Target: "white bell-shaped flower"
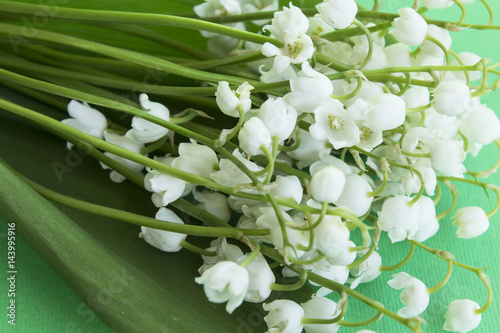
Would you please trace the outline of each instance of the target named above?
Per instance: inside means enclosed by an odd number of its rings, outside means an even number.
[[[351,211],[358,216],[362,216],[368,212],[371,207],[371,204],[374,198],[368,194],[372,191],[372,189],[368,182],[362,177],[358,175],[353,173],[346,176],[346,180],[344,188],[339,198],[334,202],[336,206],[341,207],[345,207]]]
[[[200,17],[208,17],[221,16],[234,15],[241,14],[241,9],[238,0],[205,0],[205,2],[201,4],[194,6],[193,11]]]
[[[465,160],[466,154],[462,147],[464,142],[452,140],[446,140],[444,141],[438,142],[433,145],[430,152],[431,156],[432,167],[437,170],[442,172],[448,175],[455,177],[463,178],[463,174],[466,170],[465,166],[461,163]]]
[[[484,233],[489,227],[489,220],[486,214],[482,208],[475,206],[469,207],[463,207],[457,210],[456,214],[453,218],[453,224],[458,227],[457,234],[458,238],[468,239],[476,237]]]
[[[219,170],[211,174],[210,177],[217,183],[226,186],[233,187],[242,184],[251,183],[251,179],[239,168],[231,161],[228,159],[221,159],[219,163]],[[239,150],[235,149],[232,154],[241,162],[251,171],[256,172],[261,170],[262,168],[258,166],[254,163],[245,158]]]
[[[412,46],[416,46],[421,44],[424,40],[427,33],[428,24],[425,20],[420,14],[410,7],[406,7],[398,10],[400,17],[393,20],[394,29],[389,32],[391,34],[400,42],[407,45]]]
[[[385,200],[381,210],[378,214],[378,220],[377,224],[381,230],[389,232],[387,233],[392,242],[404,241],[406,238],[413,239],[418,229],[419,206],[415,204],[411,206],[409,202],[413,199],[409,197],[400,195]]]
[[[366,70],[372,70],[381,69],[387,67],[388,62],[386,56],[382,47],[375,43],[372,46],[372,54],[368,62],[363,69]],[[351,60],[356,67],[361,65],[365,60],[368,55],[370,49],[368,43],[363,42],[359,42],[354,45],[353,50],[353,57]]]
[[[107,127],[107,121],[105,116],[99,111],[91,107],[85,102],[81,103],[72,99],[67,107],[68,113],[72,118],[64,119],[61,122],[83,132],[91,135],[102,140],[104,131]],[[68,142],[67,146],[69,150],[72,146],[72,144]]]
[[[216,94],[216,102],[221,111],[225,114],[232,117],[239,117],[238,107],[241,106],[244,113],[248,112],[250,110],[251,106],[250,92],[254,87],[249,84],[246,81],[238,87],[236,91],[233,91],[229,86],[228,82],[222,81],[218,83]]]
[[[466,83],[459,81],[442,81],[433,92],[433,96],[432,105],[437,112],[449,116],[456,116],[464,112],[469,106],[471,102],[470,91]]]
[[[219,161],[214,151],[210,148],[206,146],[195,143],[186,143],[184,142],[179,144],[178,152],[180,156],[173,161],[171,166],[177,169],[196,175],[207,178],[218,168]]]
[[[294,38],[288,37],[285,38],[283,47],[279,48],[273,44],[267,42],[262,45],[261,51],[264,56],[269,57],[275,57],[273,67],[277,73],[281,73],[291,64],[301,64],[312,58],[315,50],[312,39],[308,35],[304,34]]]
[[[202,255],[204,263],[199,269],[198,271],[201,275],[209,268],[220,262],[225,261],[231,261],[236,263],[244,254],[240,247],[236,245],[231,244],[227,243],[227,238],[217,238],[210,243],[210,247],[206,248],[205,250],[210,252],[214,252],[217,254],[214,256],[206,256]]]
[[[453,5],[454,2],[451,0],[420,0],[422,1],[422,5],[430,9],[440,9],[448,7],[452,5]]]
[[[500,137],[500,121],[493,110],[489,109],[486,105],[473,105],[468,110],[463,113],[459,125],[460,131],[471,142],[487,145]],[[479,104],[478,102],[473,104]]]
[[[275,182],[271,183],[271,194],[278,198],[288,199],[292,199],[296,203],[300,203],[302,200],[303,192],[303,188],[298,177],[296,176],[283,176],[277,175]],[[287,207],[282,207],[288,209],[286,210],[292,209]]]
[[[355,119],[352,114],[344,109],[342,103],[332,98],[329,98],[320,106],[314,110],[316,123],[310,126],[309,131],[313,137],[318,140],[328,139],[335,149],[340,149],[346,147],[350,147],[359,143],[360,141],[360,132]]]
[[[309,27],[309,22],[307,16],[304,15],[300,8],[295,6],[290,2],[289,8],[283,6],[283,10],[275,12],[272,21],[271,25],[267,25],[263,27],[263,31],[269,31],[272,35],[275,38],[284,43],[286,38],[290,38],[294,39],[306,33]]]
[[[482,314],[475,312],[481,308],[476,302],[466,299],[462,299],[458,300],[454,300],[448,305],[448,309],[445,315],[446,320],[443,329],[447,331],[463,333],[468,332],[476,328],[480,324],[481,320]]]
[[[236,263],[231,261],[222,261],[209,268],[199,277],[195,278],[195,282],[203,285],[205,293],[209,301],[215,303],[222,303],[227,302],[226,311],[230,314],[239,306],[241,305],[249,287],[249,275],[247,270]]]
[[[342,171],[335,167],[331,166],[327,166],[313,175],[310,185],[310,192],[313,199],[319,202],[323,202],[332,203],[338,200],[344,188],[346,181],[346,176]]]
[[[347,280],[349,276],[349,271],[345,266],[331,265],[327,266],[329,267],[321,268],[316,268],[312,270],[312,273],[316,274],[320,276],[343,285]],[[323,297],[328,295],[334,291],[322,286],[315,294],[319,297]],[[321,286],[313,282],[309,281],[313,286]]]
[[[238,134],[238,139],[242,150],[249,155],[257,155],[264,154],[261,148],[263,146],[270,150],[272,144],[272,140],[269,131],[260,118],[256,117],[252,117],[252,118],[245,122]]]
[[[341,310],[337,308],[337,303],[327,298],[323,297],[315,297],[305,303],[301,304],[301,305],[304,310],[304,315],[306,318],[317,319],[332,319],[339,315]],[[334,333],[338,331],[340,327],[337,323],[333,323],[329,324],[305,324],[304,327],[306,333]]]
[[[354,289],[361,283],[365,283],[370,282],[376,279],[381,273],[380,268],[382,264],[382,260],[378,252],[374,251],[367,259],[358,266],[351,269],[350,272],[355,278],[351,283],[350,289]],[[367,252],[365,251],[359,254],[363,255]]]
[[[176,252],[182,249],[179,243],[187,237],[186,234],[170,232],[168,231],[150,228],[149,227],[141,226],[141,232],[138,236],[142,238],[149,244],[163,251],[168,252]],[[172,211],[166,208],[161,207],[154,217],[158,220],[181,224],[185,223]]]
[[[406,305],[397,312],[398,315],[404,318],[411,318],[420,315],[428,306],[430,298],[427,288],[424,283],[404,272],[400,272],[391,276],[394,278],[387,282],[393,289],[403,289],[400,296],[401,301]]]
[[[331,149],[326,147],[326,140],[317,140],[313,138],[309,132],[302,129],[299,129],[301,140],[301,144],[296,150],[287,152],[287,155],[298,161],[297,164],[298,168],[301,169],[310,165],[318,160],[321,153],[330,154]]]
[[[156,141],[168,134],[168,129],[137,116],[132,119],[132,128],[126,134],[127,137],[139,143],[147,143]],[[162,104],[155,102],[151,102],[146,94],[140,94],[139,100],[144,111],[163,120],[168,121],[170,116],[170,110]]]
[[[354,20],[356,16],[358,9],[356,2],[353,0],[326,0],[316,6],[320,16],[326,23],[330,25],[336,29],[344,29],[350,26]]]
[[[105,140],[110,143],[120,147],[131,151],[139,154],[144,145],[128,138],[108,131],[104,131],[103,135]],[[105,155],[111,158],[136,172],[141,172],[144,168],[144,166],[140,164],[114,154],[107,152],[106,151]],[[126,179],[124,176],[113,170],[112,170],[110,174],[110,179],[115,182],[120,183]],[[101,162],[101,167],[104,169],[111,169],[106,165]]]
[[[259,117],[263,122],[272,137],[278,136],[280,143],[289,138],[296,125],[297,117],[297,112],[294,107],[288,104],[282,97],[276,99],[270,98],[265,101],[261,106],[259,113]]]
[[[461,62],[455,59],[451,62],[451,66],[457,66],[461,65],[468,66],[476,65],[480,60],[481,62],[481,57],[475,54],[468,52],[461,52],[458,56]],[[472,82],[482,77],[482,71],[478,70],[479,71],[468,71],[469,78]],[[466,80],[466,77],[463,71],[459,71],[457,72],[453,72],[454,75],[461,80]]]
[[[387,64],[392,67],[411,67],[412,65],[411,48],[407,45],[400,43],[394,43],[384,48],[384,52],[387,60]]]
[[[229,206],[227,197],[220,193],[206,190],[201,192],[195,191],[193,193],[194,199],[200,203],[197,206],[213,215],[218,217],[225,222],[229,222],[231,215],[231,210]]]
[[[425,196],[421,196],[417,203],[415,204],[419,206],[419,214],[418,229],[415,235],[415,240],[419,242],[423,242],[431,237],[435,235],[439,228],[439,223],[436,217],[435,206],[433,200],[430,198]]]
[[[144,178],[145,185],[145,189],[151,192],[154,192],[152,198],[153,204],[157,207],[163,207],[180,198],[184,193],[186,185],[184,181],[169,175],[164,174],[156,172],[149,172]]]
[[[245,296],[244,300],[248,302],[257,303],[263,302],[270,296],[271,292],[271,284],[275,282],[276,278],[265,258],[261,255],[257,255],[252,261],[246,268],[248,272],[249,276],[249,287]],[[246,255],[238,259],[238,264],[242,262],[249,256]]]
[[[404,93],[402,97],[405,101],[407,108],[414,108],[423,106],[428,104],[430,100],[430,95],[428,87],[412,86]]]
[[[304,310],[300,305],[290,300],[279,299],[269,303],[263,304],[263,309],[269,312],[264,318],[265,321],[268,327],[268,332],[298,333],[302,333],[303,327],[301,321],[304,316]]]
[[[343,266],[350,265],[356,258],[356,252],[351,250],[351,248],[357,247],[355,243],[351,241],[348,241],[346,245],[340,249],[340,252],[335,256],[330,257],[326,257],[326,261],[331,264],[334,265],[339,266]]]
[[[349,239],[350,233],[347,227],[340,217],[334,216],[326,215],[318,226],[314,229],[315,235],[315,242],[316,248],[328,257],[335,257],[348,247],[349,249]],[[317,215],[313,215],[311,223],[314,223],[320,217]]]
[[[290,80],[290,84],[291,92],[285,95],[284,98],[286,102],[294,106],[300,113],[305,112],[309,113],[319,106],[333,94],[333,86],[331,80],[323,74],[313,69],[307,61],[302,64],[302,71],[298,73],[298,77]]]
[[[427,35],[434,38],[440,42],[447,50],[450,48],[452,41],[451,37],[448,31],[435,25],[430,24],[427,31]],[[438,45],[433,42],[429,40],[424,40],[422,44],[420,45],[420,49],[425,53],[432,56],[437,57],[444,57],[444,52]]]
[[[401,97],[390,94],[380,94],[368,102],[373,106],[365,112],[366,120],[370,128],[381,131],[393,129],[403,124],[406,116],[406,107],[405,102]]]

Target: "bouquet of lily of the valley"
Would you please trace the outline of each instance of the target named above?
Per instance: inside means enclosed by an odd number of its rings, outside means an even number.
[[[0,1],[0,36],[5,45],[0,52],[0,115],[5,126],[0,171],[0,212],[7,221],[15,220],[22,235],[78,291],[104,322],[117,331],[202,331],[335,332],[437,331],[468,332],[478,327],[492,301],[493,289],[484,268],[458,258],[450,248],[477,251],[463,239],[481,243],[500,204],[500,188],[492,176],[499,165],[494,147],[500,148],[500,120],[481,98],[500,86],[498,64],[472,51],[455,51],[451,35],[472,32],[478,39],[489,30],[500,30],[492,24],[494,9],[484,0],[418,0],[395,8],[393,2],[341,0],[280,2],[273,0],[155,1],[131,4],[108,0],[101,4],[56,0],[47,3]],[[464,165],[466,157],[484,154],[490,170],[468,170]],[[467,291],[447,284],[458,274],[466,286],[478,284],[482,293],[474,300]],[[468,23],[468,5],[490,14],[482,25]],[[110,292],[110,281],[122,277],[123,287]],[[457,19],[442,20],[447,7]],[[477,257],[494,258],[495,253],[478,253]],[[469,198],[478,189],[483,197]],[[106,289],[109,298],[98,297]],[[426,258],[412,260],[423,252]]]

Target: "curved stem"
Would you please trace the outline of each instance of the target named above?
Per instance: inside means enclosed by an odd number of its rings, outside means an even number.
[[[192,244],[188,242],[185,240],[181,240],[181,241],[179,244],[181,247],[192,252],[199,254],[203,256],[213,257],[217,255],[217,253],[212,251],[208,251]]]
[[[359,67],[356,69],[360,70],[366,66],[369,62],[371,59],[373,52],[373,39],[370,32],[367,28],[363,23],[356,19],[354,19],[353,23],[365,34],[368,40],[368,51],[366,57]]]
[[[340,300],[343,301],[342,305],[341,310],[338,315],[330,319],[325,319],[309,318],[305,317],[301,319],[301,324],[328,325],[338,323],[345,315],[348,305],[347,296],[344,292],[343,294],[343,298]]]
[[[383,271],[390,271],[398,269],[402,267],[407,263],[409,262],[413,255],[415,250],[415,244],[411,243],[411,245],[410,250],[408,254],[400,263],[393,265],[389,266],[381,265],[380,270]]]
[[[282,284],[272,283],[270,289],[276,291],[294,291],[299,289],[304,285],[307,280],[308,272],[307,270],[302,270],[300,274],[300,279],[296,283],[290,284]]]
[[[342,326],[351,327],[359,327],[366,326],[376,321],[381,319],[383,315],[384,314],[380,312],[376,312],[378,313],[373,317],[367,320],[360,322],[350,322],[342,320],[341,319],[338,323],[338,325]]]
[[[447,273],[442,281],[434,287],[428,288],[428,293],[429,295],[439,290],[444,287],[449,280],[452,274],[453,268],[453,261],[450,259],[448,259],[448,268]]]

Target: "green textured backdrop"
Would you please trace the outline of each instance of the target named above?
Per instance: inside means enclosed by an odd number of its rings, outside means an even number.
[[[60,277],[53,272],[18,235],[16,245],[17,276],[16,285],[16,327],[7,325],[6,306],[7,292],[6,223],[0,223],[0,265],[1,269],[0,292],[0,332],[111,332]],[[454,254],[458,261],[478,267],[489,267],[487,273],[491,278],[495,294],[499,287],[500,269],[497,262],[500,252],[498,244],[500,233],[500,215],[496,215],[491,221],[490,229],[487,234],[469,241],[457,240],[452,236],[455,230],[448,219],[442,220],[440,233],[426,244],[433,247],[447,250]],[[429,323],[426,332],[441,332],[445,307],[452,299],[469,298],[481,304],[486,300],[486,293],[479,280],[466,271],[457,268],[449,284],[431,297],[431,304],[423,316]],[[467,50],[489,58],[496,62],[500,61],[499,45],[500,41],[500,34],[496,32],[463,31],[453,34],[453,49],[458,52]],[[414,260],[404,269],[410,274],[418,277],[430,286],[440,281],[446,271],[446,263],[435,259],[426,253],[417,250]],[[361,285],[358,290],[378,300],[394,311],[400,308],[399,292],[391,290],[386,284],[392,273],[384,273],[376,282],[366,285]],[[471,186],[460,186],[459,206],[465,206],[483,203],[489,208],[491,203],[482,191]],[[474,331],[487,333],[499,331],[500,325],[500,306],[495,298],[491,307],[484,315],[482,325]],[[486,169],[498,158],[498,152],[492,146],[483,150],[478,158],[467,159],[467,166],[476,170]],[[395,245],[403,251],[396,255],[388,253],[387,240],[384,236],[381,243],[381,252],[385,264],[395,263],[404,255],[407,244]],[[466,22],[484,22],[486,13],[481,4],[477,2],[466,7],[470,10]],[[372,311],[365,312],[365,307],[352,301],[348,320],[365,319],[371,315]],[[403,332],[402,326],[389,324],[390,319],[386,318],[380,323],[369,327],[378,332]],[[500,93],[494,92],[482,100],[500,115]],[[458,18],[458,11],[446,9],[434,11],[433,17],[450,19]],[[412,1],[402,1],[388,0],[385,5],[390,9],[397,5],[411,5]],[[496,0],[491,2],[494,12],[500,14],[500,3]],[[182,285],[175,288],[193,288],[194,281],[187,281]],[[497,173],[488,180],[496,184],[500,184],[500,177]],[[450,201],[446,196],[437,208],[447,207]],[[3,135],[0,144],[0,156],[4,146],[9,144]],[[31,145],[36,148],[34,143],[22,142],[23,147]],[[343,329],[342,332],[355,332],[355,329]],[[496,25],[500,24],[500,20],[496,18]]]

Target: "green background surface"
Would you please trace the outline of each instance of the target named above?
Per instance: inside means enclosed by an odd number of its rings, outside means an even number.
[[[0,332],[106,332],[110,331],[61,278],[55,273],[38,256],[18,235],[16,239],[16,259],[17,269],[16,292],[16,324],[14,328],[7,324],[6,305],[8,286],[6,279],[7,275],[6,240],[6,223],[0,223],[0,268],[2,278],[0,284]],[[425,244],[433,247],[450,251],[460,262],[479,267],[489,267],[487,274],[491,277],[494,292],[500,288],[500,269],[497,262],[500,252],[498,244],[500,233],[500,214],[490,220],[490,229],[488,233],[472,240],[457,240],[454,236],[455,229],[447,218],[442,221],[440,232]],[[456,268],[449,285],[431,297],[431,304],[423,316],[429,324],[426,332],[442,332],[443,316],[447,304],[454,299],[469,298],[482,305],[486,299],[486,292],[481,283],[472,273]],[[453,40],[452,48],[457,52],[469,51],[491,59],[495,62],[500,62],[499,44],[500,40],[500,33],[491,31],[481,32],[467,30],[452,34]],[[446,273],[446,264],[417,249],[414,260],[403,270],[419,278],[429,286],[438,283]],[[401,307],[399,292],[391,290],[386,283],[392,273],[386,271],[381,277],[372,283],[358,287],[359,291],[378,300],[391,310],[396,311]],[[474,187],[460,185],[459,206],[465,206],[481,204],[487,209],[492,207],[492,201],[487,198],[483,191]],[[389,247],[387,237],[382,237],[380,251],[386,265],[397,263],[405,254],[409,244],[399,244]],[[494,297],[492,307],[484,314],[482,324],[475,332],[496,332],[500,327],[500,306]],[[473,170],[481,170],[489,168],[499,156],[495,147],[486,147],[478,157],[468,159],[466,165]],[[466,22],[481,23],[486,21],[486,11],[477,0],[474,4],[467,6],[470,12]],[[371,316],[374,312],[352,301],[348,320],[362,320]],[[404,332],[401,326],[389,324],[390,320],[386,317],[382,322],[369,327],[378,332]],[[496,92],[484,97],[483,102],[500,114],[500,93]],[[431,17],[445,19],[458,18],[458,11],[451,9],[435,10]],[[411,5],[412,1],[389,1],[385,4],[390,9],[400,6]],[[194,281],[186,281],[180,285],[168,287],[190,289],[195,287]],[[450,198],[446,196],[437,208],[442,211],[449,205]],[[491,1],[494,12],[500,14],[500,2]],[[496,174],[489,178],[489,182],[500,184],[500,176]],[[1,139],[0,144],[0,156],[4,146],[10,143]],[[343,332],[355,332],[355,329],[342,329]],[[258,319],[247,317],[248,321]],[[496,19],[496,24],[500,25],[500,20]],[[170,319],[166,315],[165,322]],[[16,140],[22,141],[22,136]],[[196,322],[196,316],[191,319]]]

